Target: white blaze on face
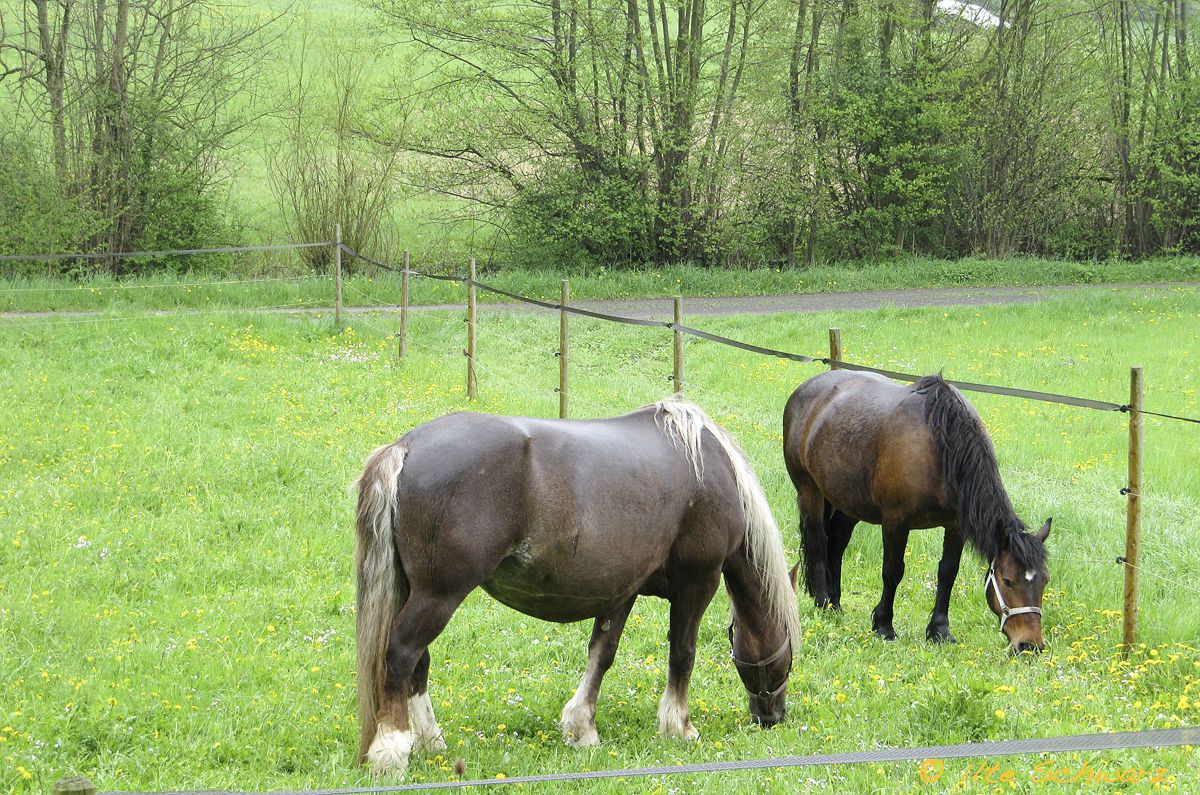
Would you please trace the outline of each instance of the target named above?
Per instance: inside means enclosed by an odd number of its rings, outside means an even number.
[[[1036,572],[1032,570],[1025,571],[1025,577],[1026,581],[1032,582],[1036,576]]]

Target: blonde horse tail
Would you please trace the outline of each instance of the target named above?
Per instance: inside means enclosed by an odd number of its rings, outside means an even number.
[[[399,442],[376,449],[368,459],[362,474],[355,484],[358,490],[355,561],[356,573],[356,598],[357,680],[360,733],[359,757],[362,762],[375,736],[382,699],[387,646],[392,623],[408,595],[408,583],[396,550],[395,534],[398,530],[397,489],[407,450]]]

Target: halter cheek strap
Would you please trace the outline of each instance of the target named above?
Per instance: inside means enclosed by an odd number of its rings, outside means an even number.
[[[994,560],[990,565],[985,587],[985,595],[989,587],[993,590],[1000,609],[1000,628],[1002,632],[1008,619],[1014,615],[1027,614],[1033,614],[1042,615],[1042,609],[1036,606],[1012,607],[1008,606],[1003,596],[997,581],[994,566]]]
[[[739,671],[745,668],[756,669],[764,669],[779,659],[782,655],[790,650],[790,643],[787,638],[775,652],[760,662],[751,662],[740,660],[732,650],[732,624],[729,629],[731,647],[730,656],[735,666]],[[792,665],[789,663],[789,668],[780,685],[769,692],[765,691],[753,694],[765,700],[776,697],[787,685]]]

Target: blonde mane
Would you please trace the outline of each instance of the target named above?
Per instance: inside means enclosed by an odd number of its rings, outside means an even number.
[[[704,476],[702,445],[703,431],[708,430],[723,449],[732,468],[746,521],[745,547],[749,559],[760,575],[768,614],[778,625],[786,630],[794,650],[799,648],[800,638],[798,611],[787,568],[786,557],[780,533],[761,485],[744,454],[730,435],[707,416],[699,406],[677,398],[669,398],[654,404],[656,421],[671,440],[680,447],[692,465],[698,480],[702,481]]]

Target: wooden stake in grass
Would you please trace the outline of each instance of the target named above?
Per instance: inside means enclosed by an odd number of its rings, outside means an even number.
[[[674,391],[677,396],[682,394],[683,388],[684,357],[683,344],[683,333],[677,329],[682,325],[682,297],[677,295],[674,299],[674,369],[673,378],[675,385]]]
[[[569,280],[563,279],[561,283],[559,367],[560,371],[559,398],[559,417],[565,419],[568,415],[568,321],[569,315],[567,308],[569,297]]]
[[[833,370],[840,369],[836,362],[842,361],[842,345],[841,332],[840,328],[829,328],[828,332],[829,336],[829,347],[831,363],[830,366]]]
[[[477,384],[475,368],[476,344],[476,289],[475,285],[476,273],[476,260],[472,257],[469,261],[468,286],[467,323],[468,330],[466,355],[467,359],[467,396],[469,400],[476,400]]]
[[[405,359],[407,351],[407,341],[409,306],[410,251],[404,250],[403,257],[402,288],[399,332],[398,353],[400,359]]]
[[[1141,499],[1143,483],[1142,459],[1143,455],[1143,417],[1140,411],[1144,395],[1143,367],[1132,367],[1130,385],[1129,436],[1127,502],[1127,522],[1123,616],[1123,652],[1127,654],[1137,641],[1138,595],[1138,563],[1141,523]]]
[[[343,295],[342,272],[342,229],[339,222],[335,227],[335,319],[335,324],[340,327],[342,317]]]
[[[53,791],[54,795],[96,795],[97,791],[97,787],[89,778],[82,776],[71,776],[59,780],[54,786]]]

